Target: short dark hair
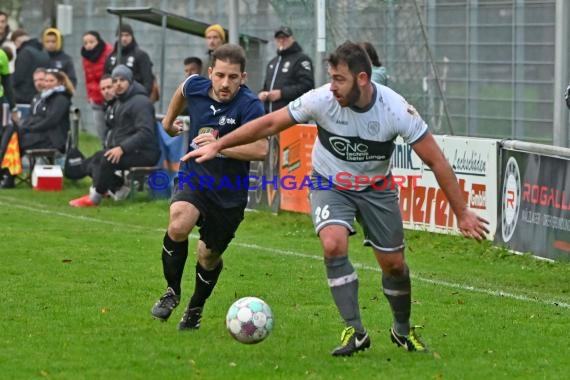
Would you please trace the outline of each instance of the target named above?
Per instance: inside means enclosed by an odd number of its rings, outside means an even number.
[[[335,51],[329,55],[327,61],[330,66],[335,67],[343,63],[347,65],[350,71],[355,77],[361,72],[365,72],[370,80],[371,76],[371,62],[365,50],[357,44],[350,41],[346,41],[335,49]]]
[[[1,10],[0,11],[0,16],[5,16],[7,18],[9,17],[7,13]]]
[[[183,62],[184,65],[196,64],[201,70],[202,66],[202,60],[198,57],[193,56],[191,57],[186,57]]]
[[[18,29],[13,32],[12,31],[11,40],[13,42],[15,42],[19,37],[28,35],[28,33],[26,30],[19,28],[21,29]]]
[[[106,79],[112,79],[112,75],[108,73],[107,73],[105,74],[101,77],[101,78],[99,82],[100,82]]]
[[[383,66],[374,47],[370,42],[364,41],[366,42],[361,42],[360,45],[365,50],[369,57],[373,66],[379,67]]]
[[[38,67],[33,71],[33,75],[39,72],[41,72],[45,74],[46,72],[47,74],[47,69],[43,67]]]
[[[223,44],[214,50],[212,56],[212,67],[214,67],[217,60],[224,61],[228,62],[232,64],[240,64],[240,70],[242,73],[245,71],[246,59],[245,51],[241,46],[233,44]]]

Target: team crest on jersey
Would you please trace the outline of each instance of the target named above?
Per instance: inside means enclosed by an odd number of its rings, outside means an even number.
[[[368,130],[369,133],[374,136],[374,135],[378,135],[380,131],[380,123],[377,121],[370,121],[367,126]]]
[[[289,71],[290,63],[289,61],[286,61],[283,66],[282,71],[284,73],[288,72]]]
[[[301,65],[305,70],[310,71],[311,71],[311,63],[307,60],[301,62]]]
[[[126,66],[131,67],[135,66],[134,65],[134,56],[130,56],[128,58],[127,57]]]

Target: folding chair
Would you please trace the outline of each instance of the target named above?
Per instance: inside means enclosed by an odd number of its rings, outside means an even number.
[[[153,166],[141,167],[132,167],[123,172],[123,177],[130,187],[130,191],[129,198],[134,198],[135,194],[135,190],[139,191],[143,191],[145,187],[144,185],[148,180],[149,176],[153,173],[159,171],[165,171],[171,173],[178,170],[177,166],[182,155],[183,157],[186,137],[184,136],[172,137],[167,134],[164,130],[161,123],[157,121],[155,125],[159,143],[161,155],[157,164]]]
[[[58,149],[47,148],[45,149],[29,149],[24,152],[23,156],[27,156],[29,163],[28,170],[19,178],[21,182],[25,182],[30,186],[32,186],[31,180],[33,171],[36,165],[40,162],[50,165],[55,165],[56,160],[65,156],[65,152],[61,153]],[[66,151],[72,146],[77,147],[78,140],[80,113],[79,109],[75,107],[71,107],[70,110],[71,128],[68,132],[66,147]]]

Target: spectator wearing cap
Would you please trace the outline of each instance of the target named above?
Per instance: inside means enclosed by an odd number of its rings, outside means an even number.
[[[77,84],[77,77],[72,58],[63,50],[63,39],[60,31],[56,28],[47,28],[42,35],[42,42],[44,49],[48,54],[50,59],[50,64],[47,68],[53,68],[64,72],[76,88]]]
[[[208,78],[208,69],[212,64],[212,54],[214,50],[226,42],[226,33],[224,29],[221,25],[217,24],[213,24],[206,28],[204,35],[206,40],[207,50],[207,56],[205,60],[206,64],[202,70],[202,74]]]
[[[17,49],[17,54],[15,64],[15,69],[11,79],[14,92],[14,99],[16,103],[28,105],[31,103],[36,91],[33,80],[33,74],[36,69],[40,67],[48,67],[50,63],[48,54],[43,49],[42,45],[37,38],[31,38],[24,29],[17,29],[12,34],[11,38]]]
[[[268,63],[263,88],[258,95],[259,99],[264,102],[265,112],[268,113],[284,107],[291,101],[308,91],[314,88],[314,75],[312,61],[303,51],[300,45],[295,41],[291,28],[287,26],[282,26],[274,32],[275,42],[277,46],[277,55]]]
[[[94,180],[88,195],[73,200],[68,203],[74,207],[87,207],[98,206],[104,197],[108,196],[117,201],[124,200],[128,196],[130,188],[124,184],[123,176],[115,175],[116,171],[127,170],[132,167],[139,166],[153,166],[158,162],[160,154],[158,139],[155,126],[154,108],[143,86],[135,81],[132,70],[124,65],[117,65],[111,73],[116,100],[113,106],[114,112],[114,121],[107,137],[105,149],[98,152],[88,159],[86,163],[87,174]]]
[[[153,65],[148,54],[139,47],[135,39],[132,27],[128,24],[122,23],[118,31],[118,40],[115,44],[112,53],[106,58],[104,69],[104,73],[111,74],[114,68],[119,64],[125,65],[132,70],[134,80],[142,84],[147,94],[150,95],[153,87],[154,77],[152,70]],[[120,49],[120,63],[117,57],[119,47]]]

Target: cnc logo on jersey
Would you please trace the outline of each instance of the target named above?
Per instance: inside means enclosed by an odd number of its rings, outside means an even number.
[[[501,221],[502,219],[502,237],[504,242],[508,242],[513,236],[516,226],[520,207],[521,189],[521,185],[519,168],[516,160],[514,157],[510,157],[506,165],[503,187],[502,198]]]
[[[227,124],[231,125],[235,125],[236,124],[236,120],[232,118],[224,116],[221,116],[219,120],[219,125],[222,126]]]
[[[338,156],[340,156],[347,161],[356,161],[379,160],[385,160],[387,156],[383,155],[376,155],[369,153],[369,149],[368,145],[362,142],[352,141],[349,139],[337,136],[329,138],[329,142],[331,147]]]
[[[288,72],[289,71],[290,63],[289,61],[286,61],[283,66],[282,71],[284,73]]]
[[[301,65],[305,70],[310,71],[311,71],[311,65],[310,61],[306,60],[301,62]]]
[[[327,151],[340,160],[349,162],[382,161],[389,160],[395,148],[394,140],[380,141],[377,139],[364,139],[358,136],[342,136],[336,135],[318,126],[317,131],[318,140]]]
[[[379,134],[380,128],[380,123],[377,121],[370,121],[367,126],[369,133],[374,136]]]

